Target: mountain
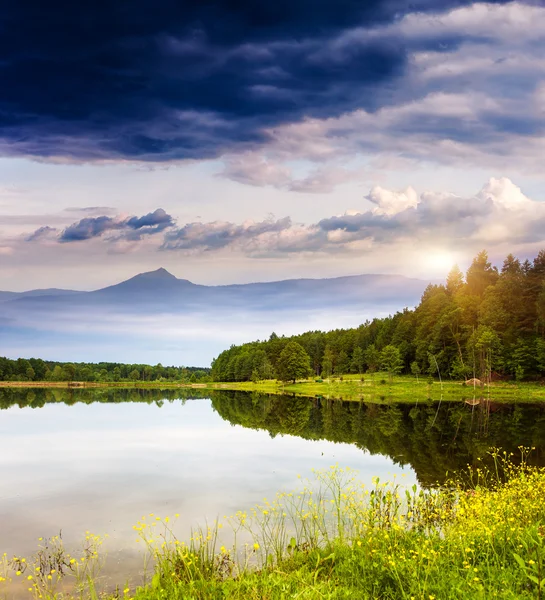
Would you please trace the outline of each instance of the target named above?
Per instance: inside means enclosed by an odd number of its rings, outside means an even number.
[[[179,279],[163,268],[156,269],[158,270],[138,274],[131,278],[120,283],[88,293],[90,298],[105,298],[115,301],[116,298],[123,300],[128,296],[138,301],[157,299],[158,296],[164,297],[164,295],[176,295],[188,288],[199,288],[205,286],[198,286],[187,280]]]
[[[214,286],[207,286],[195,284],[185,279],[179,279],[163,268],[154,271],[141,273],[120,283],[90,292],[54,289],[34,290],[19,293],[11,292],[0,292],[0,303],[32,305],[34,307],[58,305],[63,307],[118,305],[130,302],[133,309],[167,309],[177,312],[197,306],[202,309],[207,305],[213,307],[228,307],[277,310],[354,305],[396,300],[400,308],[414,304],[419,298],[427,282],[396,275],[362,275],[323,279],[294,279],[271,282]]]
[[[31,297],[58,296],[83,294],[86,292],[54,288],[50,288],[46,289],[39,289],[22,292],[12,292],[0,291],[0,303],[4,301]]]
[[[32,290],[25,292],[0,292],[0,355],[23,356],[39,356],[53,360],[111,360],[123,362],[155,362],[174,364],[205,364],[216,354],[232,343],[269,335],[271,331],[290,334],[314,328],[329,329],[354,326],[375,316],[383,316],[417,304],[428,282],[397,275],[361,275],[321,279],[292,279],[270,282],[213,286],[200,285],[176,277],[163,268],[142,273],[117,284],[87,292],[59,289]]]

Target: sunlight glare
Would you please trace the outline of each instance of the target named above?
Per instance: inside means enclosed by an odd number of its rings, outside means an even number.
[[[447,275],[452,268],[457,262],[456,256],[451,252],[440,250],[432,250],[426,254],[422,262],[428,271],[430,275],[446,278]]]

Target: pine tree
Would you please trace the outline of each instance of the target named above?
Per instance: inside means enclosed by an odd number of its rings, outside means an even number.
[[[493,267],[489,261],[487,252],[484,250],[477,254],[468,270],[466,274],[466,279],[470,294],[482,297],[485,291],[490,285],[494,285],[498,278],[498,273],[496,267]]]
[[[458,265],[454,265],[449,273],[447,277],[446,284],[447,292],[452,296],[462,288],[464,284],[464,280],[463,275]]]
[[[354,350],[351,363],[351,371],[360,375],[362,374],[364,363],[364,354],[362,348],[358,345]]]
[[[380,358],[381,367],[388,372],[390,383],[393,379],[393,376],[401,371],[403,364],[399,349],[392,345],[388,345],[381,351]]]
[[[283,381],[293,381],[294,384],[297,378],[306,378],[311,374],[310,357],[301,345],[294,341],[290,341],[281,352],[276,367],[278,378]]]

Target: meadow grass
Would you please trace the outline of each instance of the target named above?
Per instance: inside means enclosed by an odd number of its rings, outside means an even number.
[[[153,562],[153,572],[144,585],[134,589],[123,585],[114,591],[98,592],[101,538],[88,534],[82,552],[72,557],[66,554],[59,539],[45,543],[38,554],[27,559],[4,557],[0,564],[1,586],[24,579],[29,597],[44,599],[74,597],[91,600],[99,596],[140,600],[239,599],[406,599],[431,600],[450,599],[531,598],[541,600],[545,593],[545,469],[527,465],[528,450],[521,448],[521,456],[515,458],[495,450],[492,468],[469,468],[441,488],[425,490],[404,485],[402,480],[383,482],[376,478],[369,488],[359,481],[354,471],[336,466],[318,472],[297,491],[279,493],[277,497],[193,532],[190,540],[181,543],[175,535],[174,518],[146,515],[133,528]],[[230,540],[228,547],[221,545],[224,538]]]
[[[375,372],[362,375],[352,374],[333,376],[329,379],[311,378],[293,383],[287,383],[276,380],[268,380],[253,382],[231,382],[185,383],[170,381],[162,381],[78,382],[0,382],[0,387],[21,388],[43,387],[74,388],[171,389],[226,390],[256,392],[275,395],[286,394],[304,397],[318,397],[375,403],[429,401],[457,401],[474,398],[499,402],[538,402],[545,401],[545,385],[541,382],[496,381],[482,387],[465,386],[461,381],[446,380],[440,381],[436,378],[422,376],[417,379],[410,375],[396,375],[391,382],[387,372]]]
[[[461,381],[443,380],[422,377],[418,379],[409,375],[395,376],[391,382],[387,373],[377,372],[361,376],[352,374],[332,377],[324,380],[316,378],[298,381],[294,384],[276,381],[211,383],[205,385],[209,389],[235,390],[273,394],[293,394],[297,396],[316,397],[373,403],[405,402],[410,403],[417,401],[457,401],[474,398],[502,402],[537,402],[545,400],[545,386],[539,382],[503,382],[499,381],[480,387],[465,385]]]

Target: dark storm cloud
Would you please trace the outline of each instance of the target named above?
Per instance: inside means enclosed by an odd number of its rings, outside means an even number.
[[[303,116],[330,117],[359,107],[372,111],[396,100],[393,88],[406,71],[408,50],[404,41],[394,36],[369,36],[345,45],[334,43],[345,31],[357,27],[368,29],[393,22],[411,11],[433,12],[470,4],[471,0],[337,0],[279,0],[271,3],[258,0],[190,0],[186,2],[133,0],[72,2],[26,0],[2,4],[0,10],[0,140],[3,153],[48,157],[59,156],[74,160],[132,158],[155,160],[212,157],[228,149],[244,149],[264,140],[263,128],[300,120]],[[455,48],[464,38],[450,33],[427,34],[412,42],[415,49],[429,48],[438,51]],[[84,223],[73,235],[95,235],[108,221]]]
[[[108,232],[120,231],[120,235],[115,239],[123,239],[131,241],[137,241],[145,235],[150,235],[162,232],[166,229],[173,226],[175,222],[172,217],[160,208],[141,217],[135,217],[124,218],[104,216],[84,218],[70,225],[58,235],[57,240],[64,243],[88,240],[94,238],[99,237]],[[47,225],[38,229],[26,238],[27,242],[39,241],[53,236],[58,230]]]

